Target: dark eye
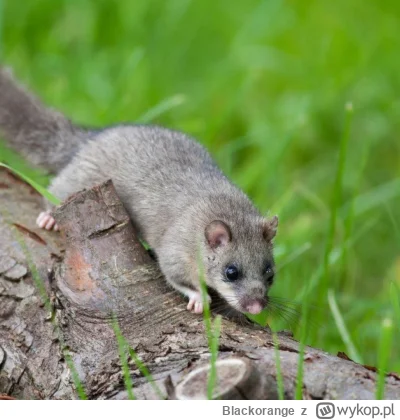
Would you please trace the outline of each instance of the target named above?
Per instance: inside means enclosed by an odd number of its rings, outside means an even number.
[[[268,263],[265,267],[264,272],[267,277],[267,281],[269,285],[272,285],[274,278],[274,271],[271,265],[271,264]]]
[[[227,280],[230,281],[234,281],[238,279],[239,277],[239,271],[236,265],[232,264],[228,266],[227,266],[225,270],[225,275]]]

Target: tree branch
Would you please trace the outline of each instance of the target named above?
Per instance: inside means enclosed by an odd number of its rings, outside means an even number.
[[[167,285],[156,263],[138,240],[135,230],[110,181],[71,197],[53,213],[62,233],[50,233],[36,229],[34,222],[41,205],[41,198],[29,187],[4,169],[0,173],[0,393],[17,398],[65,399],[78,397],[76,386],[81,383],[89,399],[126,399],[127,395],[116,336],[112,321],[116,319],[126,341],[134,351],[127,360],[135,397],[141,399],[162,398],[156,389],[169,398],[187,399],[206,398],[210,352],[202,318],[187,311],[185,299]],[[240,322],[223,318],[217,366],[218,380],[215,394],[225,399],[277,399],[277,388],[274,343],[269,330],[238,318]],[[374,399],[377,374],[363,366],[307,346],[304,355],[303,397],[307,399]],[[285,333],[278,334],[285,398],[294,398],[300,345]],[[400,399],[400,379],[395,373],[386,377],[385,398]],[[136,363],[135,357],[139,358],[151,374],[154,382],[150,381]],[[73,363],[69,364],[67,354]]]

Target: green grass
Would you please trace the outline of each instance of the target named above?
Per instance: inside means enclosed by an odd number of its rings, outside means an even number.
[[[335,237],[337,230],[338,213],[342,198],[344,179],[344,171],[348,146],[351,124],[351,119],[353,112],[353,107],[351,104],[346,106],[346,115],[345,128],[341,137],[339,153],[335,178],[333,186],[331,189],[332,196],[330,204],[330,218],[323,260],[323,273],[319,287],[319,301],[322,301],[326,299],[326,292],[329,288],[331,271],[330,266],[330,260],[334,245]]]
[[[60,200],[52,194],[44,187],[38,183],[33,179],[23,173],[0,162],[0,167],[3,167],[13,172],[23,180],[26,182],[35,189],[44,197],[50,202],[55,205],[57,205],[61,204],[61,200]]]
[[[312,331],[310,320],[310,313],[309,290],[305,288],[304,293],[304,303],[301,308],[301,319],[299,335],[299,345],[298,366],[297,370],[296,379],[295,400],[303,400],[303,388],[304,368],[304,364],[305,348],[307,340],[310,335]],[[311,285],[309,282],[309,286]]]
[[[391,283],[391,300],[395,317],[398,332],[400,332],[400,290],[398,286],[397,287],[395,283]]]
[[[129,354],[131,358],[141,373],[147,380],[150,384],[152,386],[153,390],[160,400],[161,399],[166,399],[166,396],[162,391],[155,381],[150,372],[146,366],[141,360],[136,353],[132,348],[129,348]]]
[[[385,385],[385,379],[387,371],[388,363],[389,356],[391,351],[391,343],[393,335],[393,321],[389,318],[385,318],[382,323],[382,337],[380,343],[379,353],[378,368],[378,380],[376,390],[376,399],[379,400],[384,399]]]
[[[362,358],[359,353],[356,347],[351,338],[350,334],[343,317],[343,314],[341,313],[336,301],[334,293],[331,288],[328,292],[328,302],[334,319],[341,337],[346,349],[346,352],[351,359],[356,362],[362,364],[363,362]]]
[[[217,370],[216,365],[219,352],[219,343],[221,327],[221,323],[222,319],[220,315],[217,315],[212,325],[211,336],[209,339],[209,347],[211,356],[210,361],[210,370],[207,385],[207,398],[210,400],[214,399],[216,385],[217,383]]]
[[[245,2],[172,0],[168,1],[46,0],[26,1],[23,8],[15,1],[3,0],[1,50],[2,58],[29,87],[38,92],[46,103],[61,110],[78,123],[99,126],[125,121],[153,122],[188,132],[208,147],[224,171],[249,194],[261,211],[280,215],[280,224],[276,241],[277,265],[282,264],[271,294],[309,304],[310,322],[318,325],[314,333],[306,335],[306,343],[333,353],[348,350],[328,303],[328,290],[332,290],[343,321],[355,347],[366,364],[378,366],[382,334],[382,318],[396,319],[391,283],[400,287],[400,244],[395,222],[400,220],[400,115],[398,63],[400,14],[400,4],[395,1],[313,1],[307,2],[250,0]],[[31,170],[5,148],[0,148],[0,160],[45,186],[48,179],[45,174]],[[400,331],[394,327],[386,369],[400,371]],[[274,330],[288,327],[282,319],[272,320]],[[351,125],[344,105],[353,103]],[[294,330],[297,340],[302,336],[302,320]]]
[[[63,348],[63,354],[66,361],[67,365],[71,372],[72,381],[73,381],[76,390],[78,394],[79,399],[83,400],[87,400],[87,398],[84,387],[81,381],[80,380],[78,372],[73,362],[73,360],[70,354],[68,349],[64,346],[62,346]]]
[[[126,341],[121,332],[118,322],[117,317],[113,315],[112,323],[112,327],[117,341],[119,353],[120,360],[123,373],[124,383],[125,388],[127,392],[128,398],[130,400],[134,400],[135,398],[133,391],[133,386],[128,363],[129,347]]]
[[[131,400],[135,399],[133,391],[133,384],[129,368],[128,355],[133,362],[152,387],[156,395],[161,399],[165,399],[166,397],[155,381],[150,372],[143,362],[140,359],[134,350],[129,345],[122,333],[116,316],[114,314],[112,321],[112,326],[116,339],[118,347],[121,364],[124,380],[124,385],[129,399]]]
[[[197,257],[197,263],[199,275],[199,281],[201,294],[203,305],[203,320],[209,348],[210,352],[210,367],[207,384],[207,399],[212,400],[214,397],[214,393],[217,381],[217,370],[216,365],[219,349],[219,343],[221,324],[222,319],[220,315],[216,316],[213,322],[211,315],[210,304],[208,299],[207,288],[204,275],[204,266],[200,248]]]

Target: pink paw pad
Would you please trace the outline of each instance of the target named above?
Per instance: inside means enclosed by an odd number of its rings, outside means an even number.
[[[201,314],[203,311],[203,303],[200,301],[196,300],[196,298],[190,298],[189,302],[187,306],[187,309],[192,312],[197,314]]]
[[[187,310],[191,311],[193,313],[198,314],[202,314],[204,309],[202,297],[200,293],[196,292],[191,296],[189,296],[189,301],[187,306]],[[211,299],[209,296],[207,294],[207,299],[209,303]]]
[[[47,212],[41,212],[38,217],[36,221],[36,223],[40,228],[48,230],[53,230],[51,229],[58,231],[59,229],[58,225],[56,224],[55,219],[51,216],[50,211],[45,211]]]

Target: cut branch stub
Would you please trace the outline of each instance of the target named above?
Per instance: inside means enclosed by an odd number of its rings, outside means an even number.
[[[70,197],[66,202],[53,212],[56,221],[65,240],[66,250],[62,267],[62,280],[58,285],[61,291],[73,302],[83,308],[100,309],[105,303],[109,311],[113,310],[112,305],[119,300],[117,295],[121,285],[126,277],[131,278],[132,272],[144,265],[152,263],[151,258],[140,242],[128,215],[117,195],[111,179],[104,183],[91,189],[79,192]]]
[[[262,399],[278,399],[276,380],[270,375],[261,375],[259,371],[251,360],[243,358],[233,357],[219,360],[216,363],[217,380],[213,392],[213,399],[233,400]],[[194,399],[199,400],[207,399],[208,380],[211,370],[210,362],[191,371],[175,389],[175,395],[177,399],[181,400]]]

